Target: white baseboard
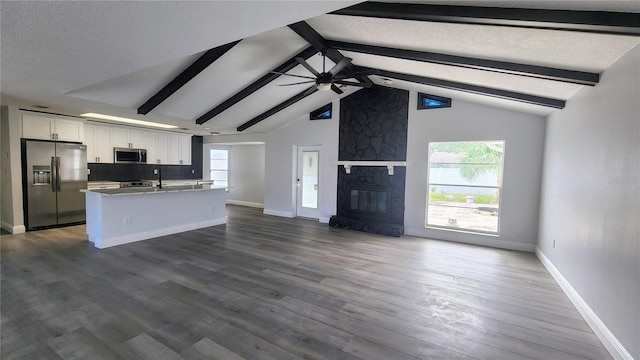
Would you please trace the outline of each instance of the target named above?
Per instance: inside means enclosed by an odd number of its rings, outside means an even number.
[[[529,252],[535,252],[535,245],[531,244],[522,243],[500,240],[490,235],[486,236],[478,235],[474,233],[464,237],[465,238],[456,238],[452,237],[446,238],[442,237],[430,236],[425,234],[425,229],[405,228],[405,234],[413,236],[421,237],[445,241],[449,241],[484,246],[498,248],[502,249]],[[441,230],[445,232],[450,230]],[[458,233],[454,234],[458,236]]]
[[[258,208],[264,208],[264,204],[261,203],[249,202],[237,200],[228,200],[230,199],[226,200],[226,204],[229,204],[243,206]]]
[[[263,213],[266,215],[270,215],[282,217],[291,218],[295,217],[293,213],[292,212],[280,211],[269,209],[264,208]]]
[[[536,246],[535,253],[545,267],[557,282],[585,320],[612,356],[614,359],[625,360],[634,360],[632,356],[616,338],[614,335],[598,317],[595,313],[578,293],[540,249]]]
[[[26,229],[24,225],[19,225],[15,226],[4,221],[1,223],[1,227],[6,230],[12,234],[18,234],[25,233]]]
[[[166,228],[126,235],[103,239],[89,239],[97,248],[101,249],[149,239],[173,234],[197,229],[205,227],[220,225],[226,223],[226,217],[182,225],[174,226]]]
[[[329,217],[321,217],[317,220],[321,223],[329,223],[330,219]]]

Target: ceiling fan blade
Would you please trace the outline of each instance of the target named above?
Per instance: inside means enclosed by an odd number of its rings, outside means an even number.
[[[312,67],[301,57],[297,57],[294,59],[303,66],[314,75],[317,77],[320,75],[316,70]]]
[[[310,79],[315,81],[316,78],[310,76],[306,76],[291,74],[284,73],[280,72],[270,71],[270,73],[272,73],[280,75],[296,77],[301,78]]]
[[[372,85],[373,84],[365,83],[352,82],[346,81],[334,80],[333,83],[338,84],[344,85],[361,87],[366,88],[370,88]]]
[[[313,86],[312,86],[304,92],[304,95],[309,95],[317,91],[317,89],[315,85]]]
[[[378,75],[380,74],[379,70],[375,69],[371,69],[371,70],[356,72],[338,75],[334,77],[335,80],[339,80],[353,78],[364,76],[374,75]]]
[[[334,84],[332,82],[331,86],[331,90],[332,90],[337,94],[339,95],[343,93],[343,91],[338,87]]]
[[[315,81],[311,80],[306,81],[293,83],[285,84],[276,85],[279,86],[287,86],[303,84],[311,83],[315,83]]]
[[[333,68],[329,70],[329,74],[330,73],[335,76],[337,74],[348,65],[349,65],[352,60],[351,58],[345,57],[337,63]]]

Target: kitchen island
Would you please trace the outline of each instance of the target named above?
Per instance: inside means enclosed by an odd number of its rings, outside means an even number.
[[[81,190],[86,193],[86,226],[89,239],[99,249],[167,235],[226,223],[226,211],[225,207],[226,197],[225,187],[216,185],[186,185],[157,188],[153,187]]]

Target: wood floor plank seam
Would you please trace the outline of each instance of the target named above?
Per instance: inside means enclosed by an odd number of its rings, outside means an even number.
[[[147,358],[194,359],[216,353],[231,359],[407,359],[489,359],[493,360],[538,359],[612,359],[538,258],[528,253],[406,236],[393,238],[333,228],[313,220],[267,216],[257,209],[231,205],[227,207],[228,223],[101,250],[94,248],[87,238],[84,225],[0,236],[0,359],[143,359]]]

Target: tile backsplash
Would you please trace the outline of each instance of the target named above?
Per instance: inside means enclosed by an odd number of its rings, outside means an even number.
[[[191,179],[203,179],[203,168],[202,164],[203,158],[203,136],[192,136],[192,165],[168,165],[146,164],[116,164],[94,163],[88,163],[89,170],[88,181],[116,181],[139,180],[154,180],[158,178],[154,173],[154,169],[160,168],[162,173],[162,178],[168,180]]]
[[[167,180],[184,179],[203,179],[202,168],[202,164],[196,165],[164,165],[142,164],[112,164],[90,163],[88,165],[90,172],[88,177],[88,181],[107,181],[145,180],[150,180],[157,179],[159,176],[154,174],[154,169],[160,168],[162,173],[162,178]]]

